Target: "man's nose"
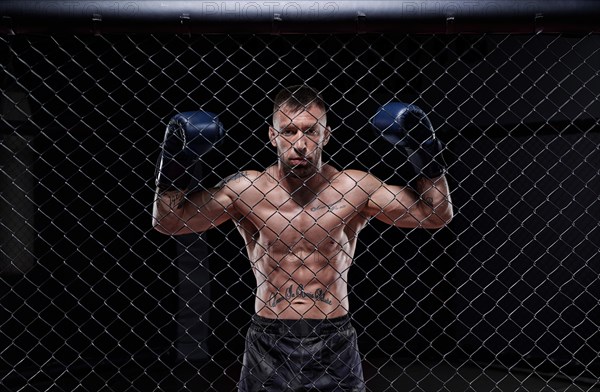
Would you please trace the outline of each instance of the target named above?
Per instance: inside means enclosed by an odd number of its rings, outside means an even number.
[[[293,146],[296,150],[301,152],[305,152],[307,148],[307,143],[305,135],[301,132],[298,132],[293,142]]]

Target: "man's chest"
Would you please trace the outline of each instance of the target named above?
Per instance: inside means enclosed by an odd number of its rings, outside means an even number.
[[[359,190],[335,188],[331,187],[311,197],[297,198],[285,191],[273,190],[269,192],[255,192],[251,197],[241,198],[236,202],[236,209],[260,231],[264,230],[272,233],[276,236],[282,234],[297,236],[326,237],[336,230],[341,230],[358,215],[368,200],[367,195]]]

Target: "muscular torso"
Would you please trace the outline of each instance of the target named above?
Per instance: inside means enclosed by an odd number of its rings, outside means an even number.
[[[307,193],[307,189],[301,189],[296,193],[285,189],[276,178],[274,167],[264,172],[250,172],[241,180],[234,180],[228,183],[230,191],[235,193],[233,208],[239,231],[245,239],[247,251],[257,283],[255,308],[258,315],[269,318],[295,319],[304,318],[330,318],[345,315],[348,311],[348,271],[351,265],[356,246],[356,236],[368,220],[361,212],[369,197],[369,189],[359,185],[360,178],[328,167],[323,173],[325,180],[318,189]]]

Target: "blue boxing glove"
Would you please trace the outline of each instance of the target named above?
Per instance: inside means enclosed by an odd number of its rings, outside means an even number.
[[[172,117],[168,123],[157,164],[155,176],[157,186],[159,191],[178,190],[184,190],[190,185],[192,174],[192,169],[203,155],[222,140],[225,132],[221,123],[215,114],[203,111],[182,112]]]
[[[431,123],[422,109],[415,105],[399,102],[390,102],[380,108],[376,114],[371,120],[371,124],[377,135],[382,137],[395,147],[404,149],[417,175],[421,175],[428,178],[435,178],[444,174],[446,166],[441,153],[444,147],[443,143],[436,137]]]

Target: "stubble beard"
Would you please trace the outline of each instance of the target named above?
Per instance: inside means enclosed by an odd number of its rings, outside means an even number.
[[[298,179],[302,180],[306,180],[310,178],[316,174],[318,170],[317,166],[311,161],[309,161],[304,165],[294,165],[286,161],[282,161],[282,168],[284,176]]]

